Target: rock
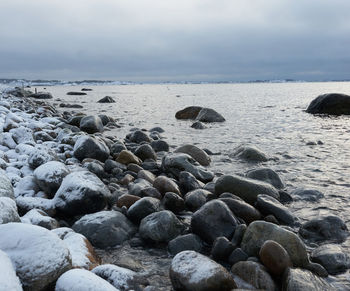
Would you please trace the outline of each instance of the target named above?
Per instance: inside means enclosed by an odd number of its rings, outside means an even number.
[[[273,280],[267,271],[265,267],[258,263],[250,261],[241,261],[232,266],[231,272],[253,286],[258,289],[269,291],[275,291],[277,288]]]
[[[122,194],[118,199],[117,203],[117,207],[121,208],[125,206],[128,209],[130,207],[139,200],[140,200],[140,197],[134,195],[126,194]]]
[[[324,94],[319,96],[312,101],[306,110],[306,112],[313,114],[319,114],[342,115],[350,115],[350,96],[345,94],[335,93],[330,93],[328,94]]]
[[[43,210],[37,209],[32,209],[24,215],[21,219],[22,223],[25,223],[40,226],[49,230],[54,229],[59,227],[59,224],[57,220],[47,215]]]
[[[182,235],[175,238],[169,242],[168,247],[169,253],[173,256],[181,252],[186,250],[190,250],[198,252],[202,252],[204,248],[204,245],[202,240],[196,235],[191,233],[191,234]]]
[[[182,195],[178,186],[174,181],[167,177],[163,176],[159,176],[154,180],[153,185],[154,189],[155,188],[163,195],[167,192],[173,192],[179,195]]]
[[[185,171],[181,171],[179,175],[179,184],[180,188],[183,192],[184,193],[190,192],[190,191],[202,188],[204,185],[203,183],[198,181],[191,173]]]
[[[68,124],[72,125],[73,126],[79,127],[80,125],[81,119],[85,116],[87,115],[84,114],[78,114],[80,115],[73,116],[68,119]]]
[[[315,218],[303,224],[299,230],[300,235],[304,238],[311,242],[326,242],[324,241],[340,243],[346,240],[349,234],[348,229],[346,225],[342,219],[337,216],[333,215],[328,216]]]
[[[19,216],[18,213],[16,204],[14,200],[8,197],[0,197],[0,224],[3,224],[11,222],[19,222],[21,221]]]
[[[236,227],[233,237],[231,241],[235,248],[241,245],[241,242],[243,238],[245,232],[247,228],[248,227],[244,224],[241,224]]]
[[[215,188],[215,194],[218,196],[223,193],[226,192],[232,193],[238,196],[248,203],[254,205],[257,200],[257,196],[260,194],[266,194],[274,198],[279,199],[279,193],[274,187],[267,183],[238,176],[236,175],[231,176],[229,175],[223,175],[216,181]]]
[[[196,117],[196,120],[203,122],[209,122],[207,123],[216,122],[224,122],[225,120],[225,118],[220,114],[214,110],[210,108],[202,108]]]
[[[141,179],[145,179],[146,180],[152,184],[153,184],[153,183],[156,178],[156,176],[152,173],[150,171],[144,170],[139,170],[137,174],[137,178]]]
[[[262,214],[266,215],[271,214],[275,216],[280,223],[288,225],[293,225],[296,221],[296,217],[290,212],[288,208],[281,204],[279,201],[272,197],[264,194],[261,194],[257,196],[256,208],[259,209]]]
[[[230,193],[228,193],[232,195],[226,197],[226,193],[222,193],[224,194],[220,195],[220,200],[224,202],[227,205],[234,215],[242,219],[248,224],[256,220],[260,220],[261,219],[261,215],[259,211],[255,208],[241,199],[241,198]]]
[[[10,259],[5,252],[4,252],[0,250],[0,261],[1,269],[0,282],[1,290],[6,291],[23,291],[22,286],[19,279],[16,274],[14,267]]]
[[[260,259],[265,266],[270,272],[272,274],[278,276],[282,275],[285,270],[289,267],[293,266],[290,258],[287,251],[277,242],[270,240],[266,240],[262,246],[259,252]]]
[[[152,147],[148,144],[142,144],[144,145],[140,145],[135,151],[135,155],[141,159],[143,161],[145,161],[147,159],[151,159],[156,161],[157,160],[157,156],[155,152]]]
[[[116,291],[118,290],[105,280],[98,276],[93,273],[83,269],[74,269],[65,273],[58,279],[56,284],[55,291],[79,291],[83,290],[90,291]]]
[[[229,209],[224,202],[217,200],[212,200],[207,203],[194,213],[191,220],[191,227],[193,232],[201,237],[205,241],[211,245],[217,237],[223,236],[230,239],[232,236],[238,223],[237,220]]]
[[[116,211],[101,211],[99,212],[85,215],[77,221],[72,226],[73,230],[84,235],[95,247],[103,248],[114,247],[121,244],[126,240],[131,238],[135,234],[136,230],[132,223],[121,213]]]
[[[42,290],[46,288],[52,283],[63,273],[71,268],[71,257],[68,249],[64,243],[54,234],[42,227],[21,223],[10,223],[0,225],[0,249],[8,255],[14,265],[17,275],[20,279],[25,290]]]
[[[96,102],[101,103],[114,103],[116,102],[113,98],[109,96],[106,96],[104,97],[98,101]]]
[[[153,187],[144,187],[144,188],[140,190],[140,193],[141,197],[151,197],[156,198],[160,200],[163,198],[162,194],[156,189]]]
[[[168,152],[169,150],[169,146],[167,142],[163,140],[155,140],[150,143],[150,144],[152,148],[153,148],[155,152],[162,152],[160,151]]]
[[[236,149],[233,155],[241,159],[251,162],[266,162],[268,159],[266,155],[261,151],[255,147],[251,146],[240,146],[240,147]]]
[[[0,197],[7,197],[13,199],[15,199],[14,192],[10,179],[7,176],[5,171],[1,170],[0,171]]]
[[[138,164],[138,165],[141,164],[141,160],[131,152],[127,150],[122,150],[119,154],[116,160],[118,162],[122,164],[123,164],[127,165],[131,163]]]
[[[177,112],[176,111],[175,118],[178,119],[196,119],[197,116],[200,111],[201,111],[202,107],[196,106],[189,106],[191,107],[187,107]]]
[[[142,194],[141,194],[143,190],[152,186],[147,180],[143,179],[137,179],[132,183],[131,183],[128,185],[129,193],[130,194],[138,196],[142,196]]]
[[[248,171],[246,175],[249,178],[259,180],[270,184],[276,188],[277,189],[281,189],[285,188],[285,185],[277,173],[273,170],[269,168],[258,168],[260,169],[256,169]]]
[[[321,199],[322,198],[324,198],[324,194],[323,193],[319,191],[314,189],[310,189],[298,188],[292,192],[293,197],[298,200],[303,200],[308,201],[315,202]]]
[[[87,95],[87,93],[81,92],[67,92],[67,95],[72,95],[75,96],[73,95],[78,96]]]
[[[78,104],[71,104],[65,103],[61,103],[60,102],[59,107],[64,108],[83,108],[83,106]]]
[[[144,132],[140,130],[135,130],[137,131],[132,132],[130,136],[129,135],[129,139],[131,142],[138,143],[145,142],[150,143],[151,141],[150,137]]]
[[[150,129],[149,132],[155,132],[162,133],[166,131],[163,129],[164,128],[159,127],[154,127]]]
[[[219,264],[205,256],[193,251],[184,251],[177,254],[172,260],[170,270],[170,277],[174,290],[191,291],[196,290],[200,291],[209,290],[214,290],[229,291],[237,287],[236,286],[235,282],[227,270]]]
[[[199,180],[206,183],[212,181],[214,177],[213,173],[200,166],[192,157],[186,154],[182,153],[171,153],[164,156],[162,160],[162,169],[166,172],[173,174],[175,177],[179,177],[180,172],[185,171],[190,173]]]
[[[95,138],[88,136],[83,136],[79,137],[74,146],[74,156],[81,161],[86,158],[90,158],[99,160],[99,161],[103,162],[108,158],[110,153],[108,148],[104,142]]]
[[[237,263],[242,261],[246,261],[248,259],[248,255],[240,248],[236,248],[229,254],[228,261],[230,265],[233,265]]]
[[[325,281],[324,279],[320,278],[309,271],[295,268],[289,268],[284,276],[283,283],[283,290],[290,291],[321,291],[336,290],[336,288]]]
[[[234,247],[232,243],[225,237],[217,237],[214,242],[211,251],[211,257],[216,261],[225,261],[230,255],[234,249]]]
[[[58,158],[54,156],[54,154],[49,151],[47,151],[43,149],[37,148],[38,149],[33,151],[29,154],[28,159],[28,165],[33,169],[35,169],[40,166],[50,161],[53,161],[57,159]]]
[[[99,161],[95,160],[92,162],[84,162],[84,167],[89,171],[94,174],[101,179],[108,177],[105,172],[104,170],[103,163]]]
[[[143,277],[135,272],[131,270],[114,265],[110,264],[106,264],[97,267],[91,271],[95,274],[104,279],[114,286],[120,290],[142,290],[142,285],[148,285],[148,280]]]
[[[207,202],[211,200],[216,198],[216,196],[210,192],[206,190],[202,189],[198,189],[187,193],[184,198],[186,207],[193,212],[197,210],[201,207]]]
[[[127,149],[123,142],[119,141],[115,143],[110,147],[110,150],[112,156],[118,155],[122,150],[127,150]]]
[[[157,212],[160,210],[160,202],[158,199],[150,197],[144,197],[135,202],[128,210],[127,214],[128,218],[134,222],[139,223],[145,217],[152,213]]]
[[[47,92],[38,92],[36,93],[31,94],[27,97],[29,97],[37,99],[52,99],[53,97],[51,93]]]
[[[174,213],[178,213],[184,210],[185,208],[185,203],[183,199],[178,194],[171,192],[166,192],[163,199],[163,204],[165,208],[173,212]]]
[[[86,91],[94,91],[90,88],[83,88],[80,90],[85,92]]]
[[[51,161],[42,165],[35,169],[34,173],[35,181],[42,191],[44,191],[51,198],[61,185],[63,178],[69,174],[69,170],[67,168],[63,163],[55,161]]]
[[[198,129],[204,129],[208,128],[202,123],[203,122],[198,121],[194,122],[191,126],[191,128]]]
[[[90,134],[92,134],[98,132],[102,132],[103,130],[103,124],[101,118],[97,116],[86,116],[82,118],[80,122],[80,129]]]
[[[153,213],[149,215],[142,219],[139,229],[140,237],[147,241],[151,241],[155,243],[168,242],[178,236],[184,230],[184,226],[172,212],[165,210]]]
[[[200,164],[203,166],[209,166],[211,161],[211,159],[207,153],[201,149],[195,146],[190,144],[187,144],[177,148],[174,152],[177,153],[184,153],[189,155],[194,159]]]
[[[16,201],[18,209],[19,214],[23,215],[33,209],[40,209],[42,210],[49,215],[52,216],[56,215],[56,211],[55,206],[52,200],[53,199],[47,199],[39,197],[24,197],[20,196],[16,198]]]
[[[112,122],[110,123],[114,123],[114,119],[104,114],[100,114],[97,116],[101,119],[103,126],[105,126],[109,123]]]
[[[350,259],[348,255],[344,253],[341,247],[337,245],[327,244],[319,247],[314,250],[313,251],[310,257],[313,262],[320,264],[326,269],[328,273],[332,275],[336,275],[345,271],[350,268]]]
[[[111,197],[111,193],[99,178],[93,174],[87,171],[77,171],[79,172],[74,172],[68,175],[64,178],[60,187],[57,191],[54,197],[54,204],[59,212],[67,216],[73,216],[83,214],[96,212],[103,209],[107,204],[108,201]]]
[[[244,234],[241,244],[241,248],[250,256],[257,256],[260,250],[264,243],[268,240],[272,240],[280,244],[288,253],[292,261],[294,267],[303,267],[308,265],[309,263],[305,245],[297,235],[290,231],[271,223],[262,221],[255,221],[250,224]]]

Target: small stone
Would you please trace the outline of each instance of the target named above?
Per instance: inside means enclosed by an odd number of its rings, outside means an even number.
[[[217,237],[214,242],[211,251],[211,257],[216,261],[223,261],[227,260],[227,259],[234,249],[234,247],[230,241],[225,237]]]
[[[228,258],[228,263],[229,261],[230,265],[233,265],[237,263],[242,261],[246,261],[248,259],[248,255],[240,248],[236,248],[236,249],[232,251]]]
[[[127,215],[129,219],[136,223],[140,223],[141,220],[145,217],[152,213],[156,212],[160,210],[160,202],[158,199],[150,197],[144,197],[135,202],[128,210]]]
[[[127,194],[123,194],[118,198],[117,205],[120,209],[121,208],[124,206],[127,208],[131,207],[133,204],[139,200],[140,200],[140,197],[133,195]]]
[[[202,252],[204,248],[204,244],[202,240],[196,235],[191,233],[191,234],[182,235],[175,238],[169,242],[168,247],[169,253],[174,256],[175,255],[181,252],[186,250],[190,250],[198,252]]]

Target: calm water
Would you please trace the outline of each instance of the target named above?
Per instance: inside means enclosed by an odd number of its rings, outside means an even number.
[[[87,96],[67,96],[65,92],[79,90],[83,87],[51,87],[47,89],[64,102],[79,103],[84,106],[83,112],[92,114],[104,113],[117,119],[123,128],[107,132],[108,135],[115,135],[122,139],[131,127],[136,127],[149,129],[155,126],[161,126],[165,131],[164,135],[169,143],[174,146],[189,143],[221,153],[212,157],[212,170],[218,173],[242,173],[259,165],[245,163],[229,157],[238,145],[255,145],[273,159],[263,164],[277,171],[285,182],[289,191],[302,186],[319,190],[325,194],[325,198],[316,203],[295,202],[289,206],[302,221],[320,214],[337,214],[350,225],[350,117],[319,117],[308,114],[303,111],[314,98],[322,93],[337,92],[350,94],[350,82],[330,83],[243,84],[154,85],[93,86]],[[191,121],[177,121],[174,116],[177,111],[189,105],[196,105],[210,107],[222,114],[226,119],[226,123],[210,124],[206,130],[191,129]],[[101,104],[95,102],[106,95],[113,97],[117,103]],[[350,239],[342,245],[350,254]],[[306,143],[322,141],[322,145],[311,146]]]

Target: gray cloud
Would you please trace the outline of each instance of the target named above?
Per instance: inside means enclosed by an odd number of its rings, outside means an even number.
[[[299,1],[287,0],[215,0],[180,0],[176,1],[164,0],[149,1],[135,0],[131,1],[117,0],[77,0],[73,1],[61,0],[2,0],[0,4],[0,77],[80,79],[88,78],[145,81],[186,80],[241,80],[289,78],[313,80],[326,79],[350,79],[349,69],[350,59],[348,51],[350,43],[350,19],[347,14],[350,9],[350,0],[303,0]]]

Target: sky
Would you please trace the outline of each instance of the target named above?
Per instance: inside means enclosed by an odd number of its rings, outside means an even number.
[[[335,80],[350,79],[350,0],[164,0],[0,0],[0,78],[81,80],[88,79],[152,82],[175,81],[241,81],[274,79],[317,80]]]

